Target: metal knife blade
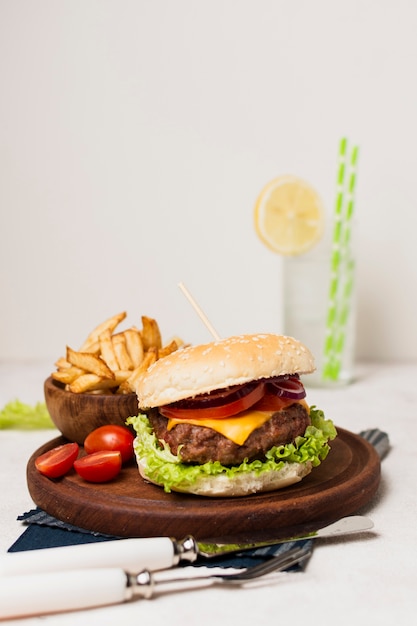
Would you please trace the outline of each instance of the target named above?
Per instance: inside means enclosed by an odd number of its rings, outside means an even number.
[[[303,541],[309,539],[327,538],[367,531],[372,529],[374,525],[372,520],[368,517],[356,515],[342,518],[337,521],[319,529],[306,534],[280,539],[269,539],[265,541],[261,541],[244,543],[200,542],[195,542],[198,556],[209,558],[240,552],[257,549],[263,547],[285,543]]]

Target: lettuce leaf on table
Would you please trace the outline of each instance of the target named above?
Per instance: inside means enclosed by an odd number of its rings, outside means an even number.
[[[32,406],[16,399],[6,404],[0,411],[0,430],[12,429],[21,430],[50,429],[55,428],[45,403],[39,402]]]

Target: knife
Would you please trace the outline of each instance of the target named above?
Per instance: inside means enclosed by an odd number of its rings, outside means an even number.
[[[155,571],[170,568],[182,563],[193,563],[199,557],[211,558],[283,543],[345,535],[366,531],[373,528],[373,522],[369,518],[357,515],[345,517],[331,524],[307,534],[289,538],[247,543],[233,543],[199,542],[190,535],[181,540],[168,537],[134,538],[111,540],[105,542],[66,546],[9,553],[0,556],[0,575],[6,576],[22,574],[33,574],[66,570],[101,568],[121,568],[126,571],[135,572],[145,569]]]
[[[152,573],[146,569],[136,574],[130,573],[118,568],[88,569],[45,573],[34,575],[12,576],[2,579],[0,587],[0,619],[32,616],[94,608],[132,601],[142,598],[151,599],[158,588],[168,592],[185,590],[212,584],[241,585],[276,571],[283,571],[309,557],[311,552],[310,548],[293,547],[282,554],[263,563],[234,572],[193,574],[192,577],[186,570],[191,568]],[[175,572],[174,577],[163,576]]]

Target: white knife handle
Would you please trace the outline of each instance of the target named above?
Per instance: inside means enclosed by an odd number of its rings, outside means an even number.
[[[8,553],[0,555],[0,575],[14,575],[89,568],[109,568],[116,567],[131,572],[138,572],[144,569],[155,570],[170,568],[179,562],[180,556],[176,551],[176,542],[168,537],[157,537],[153,538],[138,538],[114,540],[71,546],[66,546]]]
[[[101,569],[57,572],[51,572],[35,575],[5,577],[1,580],[0,589],[0,619],[38,615],[91,608],[119,603],[128,599],[127,590],[127,575],[122,569]]]

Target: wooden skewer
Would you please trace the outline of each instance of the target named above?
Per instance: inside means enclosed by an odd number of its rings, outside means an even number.
[[[210,332],[217,341],[221,339],[220,335],[216,331],[200,307],[195,300],[191,295],[188,290],[181,281],[178,286],[189,301],[199,316]]]

